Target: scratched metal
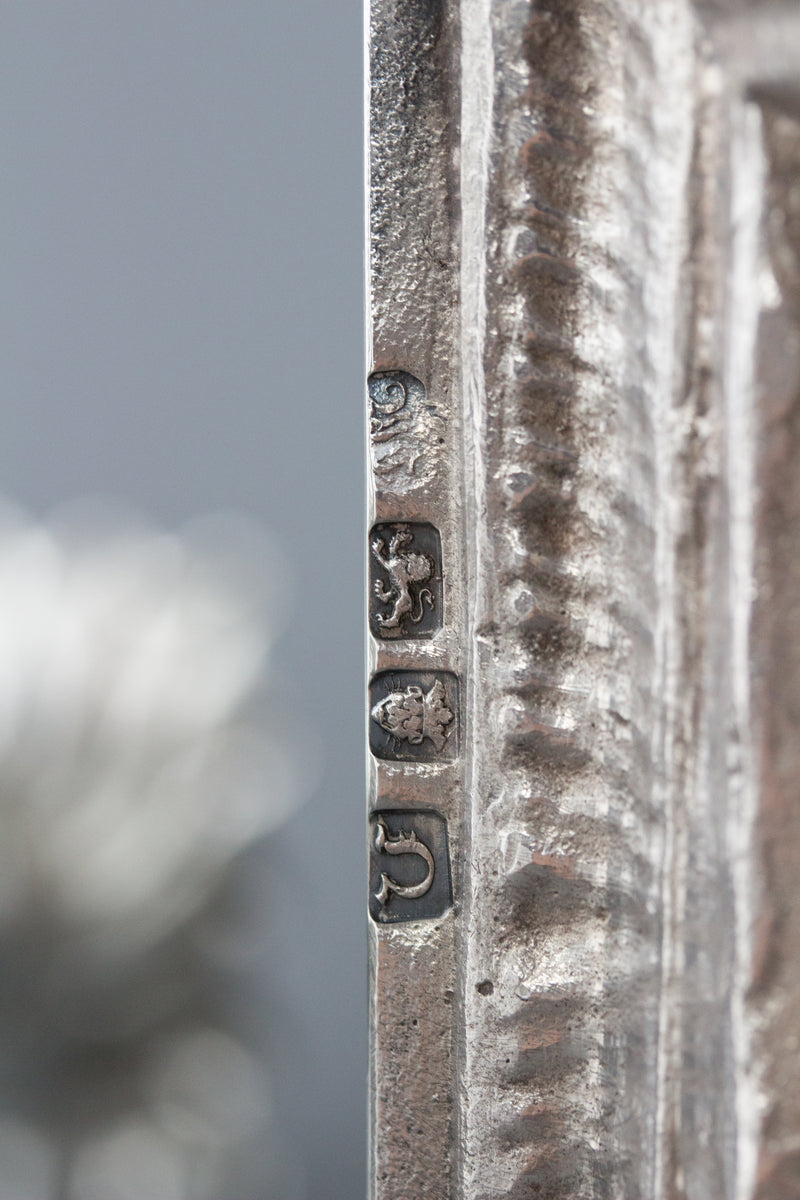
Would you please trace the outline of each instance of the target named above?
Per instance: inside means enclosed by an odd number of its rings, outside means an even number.
[[[441,534],[443,622],[428,639],[369,637],[370,811],[437,812],[447,825],[453,900],[440,919],[371,924],[372,1052],[372,1200],[795,1200],[800,1194],[800,618],[800,15],[797,5],[620,0],[372,0],[370,48],[370,342],[372,467],[369,524],[427,523]],[[422,711],[433,680],[451,681],[445,707],[456,714],[437,739],[375,741]],[[375,411],[375,379],[384,380],[377,409],[411,403],[410,420],[386,427]],[[382,433],[394,443],[391,473],[382,468]]]

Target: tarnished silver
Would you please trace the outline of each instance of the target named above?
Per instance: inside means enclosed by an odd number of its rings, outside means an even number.
[[[378,818],[375,840],[375,848],[379,853],[384,852],[392,855],[411,854],[421,857],[426,866],[426,872],[424,878],[416,884],[401,884],[384,872],[381,873],[381,886],[374,896],[381,906],[385,906],[391,898],[392,894],[411,900],[419,899],[429,892],[435,876],[435,862],[432,854],[425,844],[418,839],[415,832],[402,832],[395,836],[390,835],[383,819]]]
[[[370,563],[382,573],[368,641],[372,1075],[371,1196],[374,1200],[795,1200],[800,1194],[800,246],[800,5],[579,0],[372,0],[369,43]],[[376,837],[385,812],[391,837],[424,829],[442,892],[376,904],[382,867]],[[430,562],[403,563],[413,544],[373,529],[434,529]],[[430,736],[433,695],[453,717]],[[412,620],[424,607],[438,616],[420,637]],[[432,608],[418,589],[440,580]]]

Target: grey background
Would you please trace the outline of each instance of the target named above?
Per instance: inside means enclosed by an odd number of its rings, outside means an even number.
[[[282,1121],[304,1161],[313,1200],[364,1195],[365,1033],[362,716],[362,379],[361,10],[358,0],[304,4],[195,0],[10,0],[0,7],[0,127],[2,131],[2,419],[0,489],[39,513],[65,498],[95,493],[131,499],[161,524],[173,525],[198,512],[233,507],[254,515],[277,533],[295,572],[293,619],[278,653],[284,702],[317,737],[321,784],[307,806],[252,864],[248,903],[265,918],[261,934],[270,975],[263,985]],[[261,996],[253,986],[242,1004],[257,1013]]]

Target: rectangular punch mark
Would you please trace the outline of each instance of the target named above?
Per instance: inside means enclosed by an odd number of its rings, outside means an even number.
[[[372,635],[381,640],[390,640],[431,637],[443,625],[443,594],[441,540],[435,526],[426,523],[392,522],[377,524],[371,530],[369,541],[370,588],[369,607],[369,624]]]
[[[434,918],[442,915],[452,904],[452,889],[446,821],[435,812],[416,810],[387,810],[373,813],[370,824],[369,913],[376,922],[385,924]]]
[[[369,691],[370,718],[369,725],[369,748],[377,758],[396,761],[421,762],[453,761],[459,755],[459,692],[457,676],[446,671],[414,671],[396,670],[382,672],[373,677]]]

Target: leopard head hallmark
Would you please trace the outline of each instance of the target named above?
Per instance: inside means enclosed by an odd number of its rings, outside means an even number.
[[[455,677],[443,672],[398,672],[376,676],[371,687],[371,704],[370,747],[377,757],[400,760],[430,761],[455,757],[457,734],[457,685]]]
[[[405,372],[393,373],[381,373],[373,375],[369,382],[370,410],[370,431],[374,442],[379,443],[389,441],[410,425],[411,418],[409,413],[405,411],[408,397],[408,391]]]
[[[424,738],[430,738],[438,752],[445,746],[448,725],[453,721],[454,714],[446,707],[444,687],[440,681],[436,681],[429,693],[424,693],[421,687],[413,685],[401,691],[392,692],[372,708],[372,716],[383,729],[399,740],[406,740],[412,745],[420,745]]]

